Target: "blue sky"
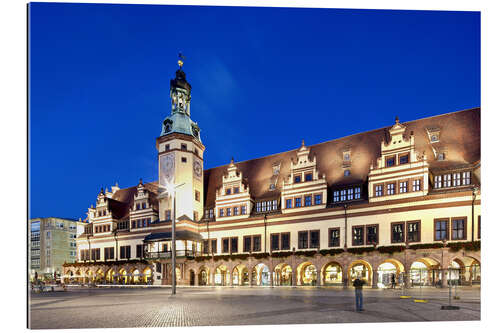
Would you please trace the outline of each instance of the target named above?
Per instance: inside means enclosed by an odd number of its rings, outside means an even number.
[[[232,156],[241,161],[298,148],[302,139],[309,145],[393,124],[396,115],[404,121],[480,106],[480,14],[476,12],[357,10],[270,8],[32,3],[30,7],[29,48],[29,97],[30,217],[58,216],[76,218],[85,216],[86,209],[93,204],[101,187],[111,187],[116,181],[121,188],[136,185],[141,177],[146,181],[156,181],[157,171],[155,140],[161,132],[161,122],[169,112],[169,80],[174,76],[178,52],[182,51],[187,57],[184,68],[192,88],[192,118],[200,125],[202,140],[206,147],[205,168],[227,164]]]

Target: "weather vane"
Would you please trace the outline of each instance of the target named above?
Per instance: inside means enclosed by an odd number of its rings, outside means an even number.
[[[178,64],[181,69],[184,63],[184,62],[182,61],[186,59],[184,55],[180,52],[179,51],[178,58],[179,58],[178,63]]]

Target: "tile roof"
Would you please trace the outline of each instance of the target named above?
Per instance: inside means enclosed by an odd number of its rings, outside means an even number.
[[[401,123],[406,127],[405,135],[409,135],[413,130],[415,137],[415,148],[418,153],[425,152],[431,168],[451,168],[465,164],[471,164],[480,160],[480,108],[474,108]],[[311,153],[316,155],[319,174],[325,174],[328,185],[334,186],[365,182],[368,174],[371,163],[376,161],[380,157],[382,140],[388,140],[390,126],[337,139],[309,146]],[[260,158],[235,163],[250,187],[250,194],[255,200],[279,196],[283,181],[290,173],[290,162],[292,158],[296,159],[297,149]],[[218,166],[204,171],[204,183],[205,207],[215,207],[215,197],[216,189],[222,185],[222,176],[226,172],[228,165]],[[436,161],[427,133],[427,128],[440,128],[439,146],[446,149],[446,157],[444,161]],[[270,191],[269,186],[272,175],[272,165],[278,162],[282,162],[275,190]],[[351,153],[351,159],[350,176],[344,176],[343,159],[343,151],[349,146]]]

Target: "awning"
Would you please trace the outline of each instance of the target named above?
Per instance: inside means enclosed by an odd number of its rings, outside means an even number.
[[[166,241],[171,241],[172,237],[172,233],[170,232],[160,232],[158,233],[152,233],[148,235],[143,239],[145,243],[149,242]],[[186,230],[179,230],[181,231],[176,231],[176,240],[185,240],[200,241],[202,240],[202,236],[198,233]]]

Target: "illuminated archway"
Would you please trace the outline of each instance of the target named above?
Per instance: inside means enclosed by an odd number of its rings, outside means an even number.
[[[228,285],[230,278],[230,273],[225,265],[220,265],[216,268],[214,276],[214,284],[217,286],[224,286]]]
[[[411,264],[409,275],[409,280],[410,286],[423,286],[436,285],[441,283],[442,279],[442,274],[439,262],[432,258],[427,257],[418,259]]]
[[[232,283],[234,286],[239,285],[248,285],[249,281],[248,270],[245,265],[241,264],[240,264],[236,266],[235,266],[232,273]]]
[[[261,286],[269,286],[271,283],[271,275],[268,266],[262,263],[259,263],[253,267],[251,279],[252,279],[252,285]]]
[[[104,282],[104,274],[102,270],[103,269],[98,269],[98,271],[96,273],[96,278],[95,276],[96,283],[100,283]]]
[[[126,270],[122,268],[119,272],[119,283],[122,284],[127,284],[129,282],[129,278]]]
[[[113,269],[110,269],[106,272],[105,279],[107,283],[113,283],[115,281],[115,277],[116,273]]]
[[[92,283],[94,280],[94,276],[93,272],[89,269],[86,274],[86,282],[88,283]]]
[[[481,269],[479,261],[478,262],[475,258],[471,263],[470,268],[470,279],[471,283],[475,284],[479,284],[481,280]]]
[[[402,263],[397,260],[393,259],[387,259],[378,266],[377,271],[378,278],[378,282],[377,286],[380,288],[388,288],[393,286],[394,281],[394,288],[403,281],[403,276],[400,274],[404,272],[404,267]]]
[[[299,285],[312,286],[316,285],[318,276],[316,266],[310,262],[305,262],[300,264],[297,268],[297,275],[298,279],[297,280]]]
[[[131,280],[133,284],[137,284],[141,281],[141,277],[142,275],[138,269],[134,269],[130,271],[132,272],[131,276]]]
[[[292,270],[291,266],[285,263],[280,263],[282,264],[277,265],[274,270],[275,274],[275,278],[274,283],[277,286],[291,286],[292,284]]]
[[[322,272],[323,284],[327,286],[330,285],[342,285],[343,281],[343,275],[342,268],[340,264],[334,261],[328,263],[323,266]]]
[[[363,260],[354,260],[350,265],[348,269],[349,279],[350,284],[352,284],[354,280],[358,277],[364,280],[365,281],[367,286],[371,286],[372,282],[372,269],[371,265],[367,262]]]
[[[456,258],[452,260],[448,269],[447,275],[448,283],[452,285],[462,285],[465,281],[465,265],[462,260]]]
[[[143,281],[148,284],[150,284],[152,281],[152,271],[150,267],[146,267],[143,271]]]
[[[83,283],[84,281],[84,277],[82,275],[81,270],[77,270],[76,275],[73,277],[76,278],[77,283]]]

